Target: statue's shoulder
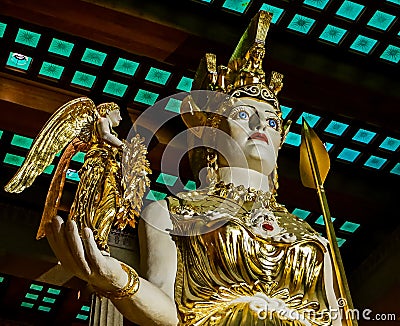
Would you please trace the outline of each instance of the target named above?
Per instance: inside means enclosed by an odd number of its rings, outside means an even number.
[[[312,228],[308,222],[295,215],[291,213],[290,214],[287,210],[285,211],[274,211],[274,215],[278,217],[280,222],[285,228],[291,232],[295,233],[297,236],[301,236],[302,237],[306,235],[312,236],[319,235],[319,233]]]
[[[179,209],[186,207],[202,207],[202,204],[209,201],[210,197],[208,193],[208,188],[197,190],[191,191],[187,191],[176,193],[178,194],[168,196],[165,200],[168,206],[168,210],[173,213]]]
[[[152,202],[150,204],[146,205],[141,214],[142,219],[151,224],[158,222],[169,216],[168,209],[168,205],[166,200],[160,200]]]

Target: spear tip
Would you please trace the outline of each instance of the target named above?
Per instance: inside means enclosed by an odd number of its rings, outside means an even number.
[[[330,167],[330,159],[325,147],[317,135],[303,117],[302,120],[302,124],[300,152],[300,174],[303,185],[310,188],[316,189],[318,185],[323,185],[324,182],[328,174]]]

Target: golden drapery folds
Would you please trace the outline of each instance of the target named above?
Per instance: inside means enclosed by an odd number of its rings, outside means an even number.
[[[88,226],[93,231],[94,237],[99,248],[108,252],[107,242],[109,233],[114,222],[122,200],[123,192],[121,181],[120,165],[116,158],[119,149],[108,144],[98,135],[96,128],[92,132],[91,146],[85,157],[85,161],[83,166],[79,172],[80,176],[80,180],[75,198],[70,211],[69,218],[76,221],[79,231]]]
[[[212,189],[205,193],[193,193],[182,198],[169,198],[169,205],[174,226],[172,232],[178,251],[178,268],[175,286],[175,300],[178,308],[181,325],[332,325],[323,283],[323,268],[326,249],[318,239],[315,232],[307,223],[291,214],[281,207],[277,212],[256,203],[265,200],[260,192],[250,202],[248,193],[240,198],[229,195],[238,189],[228,184],[225,190],[216,192]],[[273,216],[280,231],[272,237],[259,235],[252,226],[252,217],[257,210],[262,210]],[[247,193],[240,188],[239,192]]]
[[[109,233],[113,225],[123,230],[127,225],[135,227],[141,208],[143,195],[149,185],[147,174],[151,173],[146,156],[147,152],[146,147],[142,144],[143,140],[138,134],[132,138],[130,142],[126,142],[124,151],[122,155],[122,163],[119,157],[120,149],[110,145],[100,137],[98,131],[94,128],[90,145],[90,149],[86,152],[84,165],[79,172],[80,180],[75,198],[70,211],[69,218],[76,221],[79,231],[88,226],[93,232],[96,243],[101,250],[109,251],[107,243]],[[121,164],[129,165],[124,168]]]

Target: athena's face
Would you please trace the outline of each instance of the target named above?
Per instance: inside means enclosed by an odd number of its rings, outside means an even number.
[[[226,162],[223,162],[224,165],[248,168],[253,169],[267,175],[271,174],[275,167],[278,153],[281,143],[281,135],[282,121],[276,113],[276,109],[270,104],[250,98],[242,98],[235,101],[226,121],[230,129],[230,138],[222,140],[223,144],[218,144],[218,146],[224,146],[224,154]],[[237,150],[241,151],[248,162],[243,162],[243,155],[238,155]]]

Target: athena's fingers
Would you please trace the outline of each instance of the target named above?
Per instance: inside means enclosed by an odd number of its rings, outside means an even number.
[[[87,278],[91,274],[91,270],[85,257],[85,252],[75,221],[68,220],[65,224],[65,231],[64,229],[66,239],[69,247],[69,251],[73,254],[72,256],[74,260],[77,267],[83,275],[84,274]]]
[[[60,261],[63,267],[69,270],[75,274],[79,277],[84,278],[80,272],[74,260],[67,243],[65,238],[64,229],[64,223],[60,216],[55,216],[52,221],[47,224],[45,228],[46,234],[48,241],[56,256]]]
[[[45,230],[47,239],[54,253],[59,260],[64,254],[62,249],[58,240],[59,229],[61,228],[61,224],[63,223],[58,216],[55,216],[50,222],[45,225]]]
[[[92,272],[89,282],[98,287],[106,291],[114,291],[123,288],[127,284],[128,278],[127,273],[123,270],[119,261],[109,256],[104,256],[98,248],[92,232],[88,227],[83,230],[82,238],[85,250],[86,258]]]
[[[96,271],[99,272],[105,264],[105,260],[104,257],[98,248],[96,243],[95,242],[92,231],[88,228],[84,228],[82,234],[82,238],[85,250],[87,260],[89,264],[92,271]]]

